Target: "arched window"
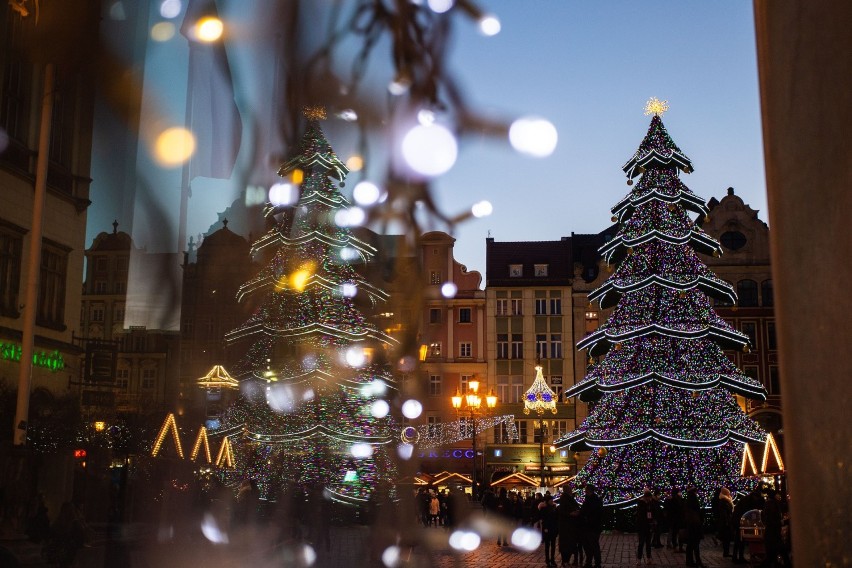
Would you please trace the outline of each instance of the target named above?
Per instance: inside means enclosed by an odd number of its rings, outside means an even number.
[[[773,284],[771,279],[761,282],[761,288],[762,306],[766,307],[770,307],[774,306]]]
[[[753,280],[745,279],[739,281],[737,284],[738,306],[743,307],[753,307],[758,306],[758,294],[757,283]]]

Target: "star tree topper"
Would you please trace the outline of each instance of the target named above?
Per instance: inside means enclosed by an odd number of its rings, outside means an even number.
[[[651,115],[662,116],[669,108],[668,102],[659,100],[655,97],[651,97],[647,102],[644,108],[644,115]]]

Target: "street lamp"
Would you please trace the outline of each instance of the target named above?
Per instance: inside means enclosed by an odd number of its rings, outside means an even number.
[[[463,396],[458,389],[455,395],[451,397],[453,407],[457,412],[457,414],[468,413],[470,417],[472,426],[472,447],[473,451],[472,468],[472,498],[477,499],[477,470],[476,465],[477,461],[476,446],[476,417],[479,412],[487,412],[496,407],[497,399],[492,390],[488,395],[484,397],[485,406],[483,408],[483,397],[478,395],[479,384],[479,380],[470,380],[468,383],[468,392]]]
[[[524,394],[524,414],[529,414],[532,409],[540,418],[547,410],[556,415],[556,394],[546,383],[543,376],[541,365],[536,365],[536,377],[531,386]],[[544,439],[547,434],[547,429],[550,424],[545,420],[536,420],[534,424],[536,428],[540,428],[539,436],[540,452],[540,458],[541,488],[546,486],[544,466]]]

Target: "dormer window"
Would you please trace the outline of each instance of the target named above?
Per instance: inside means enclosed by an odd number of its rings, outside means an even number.
[[[510,264],[509,267],[509,276],[515,278],[522,277],[523,273],[523,264]]]
[[[534,264],[534,273],[535,277],[548,277],[548,264]]]

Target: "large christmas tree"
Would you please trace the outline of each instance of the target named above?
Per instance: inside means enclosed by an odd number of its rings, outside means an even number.
[[[558,439],[557,447],[592,451],[589,461],[576,477],[575,488],[589,482],[597,487],[606,505],[624,505],[641,496],[645,485],[661,490],[696,485],[706,504],[714,490],[722,486],[741,490],[749,483],[739,478],[743,443],[764,440],[766,434],[742,411],[734,395],[765,400],[764,387],[738,370],[722,349],[749,350],[748,338],[721,319],[710,304],[710,297],[729,303],[737,302],[732,286],[709,271],[698,254],[721,255],[721,246],[697,226],[690,214],[709,215],[704,202],[685,186],[678,174],[692,172],[692,164],[669,136],[660,117],[666,105],[653,98],[645,111],[654,115],[647,134],[632,158],[624,166],[629,182],[641,175],[634,189],[611,210],[620,227],[616,236],[599,249],[607,265],[617,265],[611,277],[589,295],[590,302],[598,301],[602,309],[616,306],[607,322],[577,344],[589,354],[590,366],[587,376],[565,393],[591,403],[589,416],[578,429]]]
[[[256,479],[264,492],[275,493],[283,486],[293,485],[306,490],[321,487],[335,500],[355,504],[367,499],[377,482],[393,476],[393,462],[387,450],[391,439],[392,426],[384,405],[373,406],[376,400],[389,395],[396,382],[381,363],[383,349],[394,341],[370,323],[360,307],[386,301],[388,294],[366,281],[353,265],[366,263],[377,252],[372,246],[354,237],[350,230],[335,222],[336,214],[350,205],[334,184],[343,181],[348,171],[327,142],[318,121],[325,116],[321,109],[307,109],[308,127],[295,153],[277,172],[300,187],[300,196],[296,208],[271,201],[264,210],[272,228],[253,244],[253,254],[268,259],[256,278],[240,287],[240,299],[256,298],[257,309],[249,319],[225,336],[229,342],[250,341],[249,351],[234,373],[241,382],[240,398],[224,412],[218,432],[232,437],[240,477]]]

